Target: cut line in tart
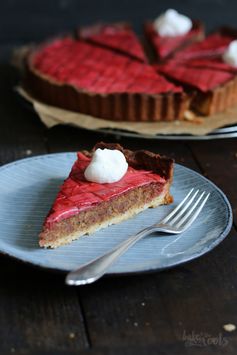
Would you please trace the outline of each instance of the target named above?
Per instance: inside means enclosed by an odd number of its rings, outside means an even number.
[[[98,45],[108,49],[111,49],[127,56],[131,56],[131,58],[136,59],[142,62],[147,62],[145,54],[141,44],[135,33],[131,27],[128,23],[119,23],[105,24],[99,23],[97,24],[83,27],[78,29],[76,34],[79,39],[86,41],[90,43]]]
[[[36,98],[51,105],[101,118],[122,121],[153,121],[182,119],[190,101],[182,88],[166,80],[164,76],[157,74],[152,66],[103,48],[68,37],[57,39],[40,47],[30,53],[27,59],[26,68],[25,85]]]
[[[167,204],[172,202],[172,198],[170,194],[170,185],[172,181],[173,173],[173,160],[169,158],[147,151],[131,151],[123,148],[117,144],[98,143],[91,152],[86,151],[78,153],[77,158],[68,177],[64,182],[45,220],[39,243],[41,247],[47,247],[54,248],[69,243],[83,235],[93,233],[97,230],[123,221],[150,207],[155,207],[162,204]],[[103,184],[87,181],[84,176],[84,172],[91,160],[92,153],[98,148],[105,149],[116,149],[121,151],[126,158],[128,164],[128,168],[127,172],[122,179],[116,182]]]
[[[203,69],[208,69],[227,72],[234,74],[237,74],[237,67],[231,66],[231,65],[224,62],[221,56],[215,56],[217,57],[205,58],[195,58],[184,61],[177,61],[174,59],[173,61],[169,61],[169,65],[173,63],[177,66],[181,65],[185,65],[187,67]]]

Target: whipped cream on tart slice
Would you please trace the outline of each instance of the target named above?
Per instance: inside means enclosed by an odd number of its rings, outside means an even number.
[[[237,68],[237,40],[233,40],[228,46],[224,53],[222,58],[224,62],[232,67]]]
[[[84,173],[85,179],[92,182],[101,183],[111,183],[119,181],[127,172],[128,166],[126,159],[123,153],[119,150],[115,149],[111,150],[112,149],[101,149],[99,148],[94,151],[90,164],[87,167]]]
[[[159,16],[154,22],[154,28],[158,34],[162,37],[176,37],[180,35],[184,35],[186,34],[191,30],[192,26],[192,20],[186,16],[179,13],[176,10],[172,9],[168,9],[165,13]]]
[[[78,152],[76,160],[68,177],[64,182],[60,189],[46,218],[41,232],[39,238],[39,243],[41,247],[46,247],[55,248],[61,245],[67,244],[85,234],[91,234],[97,230],[104,228],[110,225],[119,223],[137,214],[150,207],[155,207],[162,204],[167,204],[172,202],[172,198],[170,194],[170,186],[172,182],[173,172],[173,160],[169,158],[147,151],[142,150],[138,151],[132,151],[125,149],[118,144],[113,144],[99,143],[90,151]],[[87,180],[85,172],[92,163],[98,149],[102,151],[106,150],[106,156],[110,155],[107,172],[104,174],[102,182],[98,182]],[[125,174],[121,177],[126,165],[123,166],[120,172],[112,182],[104,182],[106,177],[111,178],[110,170],[115,160],[123,164],[125,159],[127,166]],[[100,169],[96,169],[94,173],[100,181],[101,175]],[[119,151],[125,158],[118,157],[118,153],[113,153],[114,150]],[[105,164],[104,157],[100,163]]]

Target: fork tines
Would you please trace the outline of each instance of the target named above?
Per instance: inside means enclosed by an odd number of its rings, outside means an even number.
[[[187,229],[193,222],[197,217],[201,211],[210,195],[210,193],[206,193],[206,191],[201,192],[200,194],[199,189],[195,191],[193,187],[186,196],[174,210],[166,217],[162,221],[163,224],[168,224],[178,229]]]

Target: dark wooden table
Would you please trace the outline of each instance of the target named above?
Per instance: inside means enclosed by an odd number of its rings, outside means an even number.
[[[7,41],[2,32],[0,38],[0,164],[4,164],[24,157],[56,152],[72,151],[92,147],[98,140],[117,141],[131,149],[143,148],[170,155],[179,163],[191,168],[205,175],[225,192],[232,205],[235,223],[230,234],[218,247],[208,254],[192,262],[164,272],[125,277],[103,279],[94,284],[76,288],[64,286],[64,275],[45,271],[20,263],[0,255],[1,284],[0,289],[0,354],[77,354],[144,354],[237,354],[237,330],[228,333],[222,326],[229,323],[237,325],[237,231],[236,227],[237,211],[237,143],[235,139],[200,142],[177,142],[115,137],[64,126],[46,129],[35,114],[20,105],[12,88],[17,79],[16,71],[8,64],[9,54],[13,44],[31,39],[26,22],[19,29],[18,41],[16,41],[17,33],[12,34],[12,40]],[[8,22],[3,15],[3,28]],[[62,26],[60,22],[54,22],[56,28]],[[5,12],[10,11],[12,1]],[[198,10],[198,0],[194,3]],[[203,8],[204,2],[200,1]]]
[[[92,285],[75,288],[64,286],[64,275],[48,272],[19,263],[6,257],[0,256],[1,283],[0,300],[0,354],[14,353],[19,354],[67,354],[76,353],[81,349],[82,353],[101,354],[193,354],[199,352],[206,354],[222,354],[225,350],[229,354],[236,354],[237,342],[237,331],[229,332],[224,331],[223,325],[228,323],[237,324],[237,237],[236,226],[233,226],[231,233],[215,250],[197,260],[168,271],[137,276],[104,279]],[[4,164],[23,157],[56,152],[73,151],[90,147],[99,140],[115,141],[114,137],[65,126],[46,129],[34,113],[21,106],[14,93],[12,87],[16,79],[16,71],[3,61],[0,67],[0,163]],[[125,138],[117,140],[131,149],[146,148],[172,156],[176,161],[205,175],[222,189],[231,201],[236,223],[237,201],[236,185],[237,169],[237,144],[235,139],[201,142],[178,142]],[[190,347],[185,340],[187,336],[192,336],[194,344]],[[197,337],[201,338],[201,347],[194,346]],[[206,345],[215,341],[218,345]]]

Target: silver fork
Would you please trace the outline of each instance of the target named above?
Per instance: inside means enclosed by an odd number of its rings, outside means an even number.
[[[139,232],[135,235],[128,238],[128,239],[117,246],[112,250],[101,256],[83,265],[76,270],[70,272],[66,278],[66,284],[71,285],[82,285],[91,283],[97,280],[104,275],[111,265],[124,253],[137,242],[144,237],[154,232],[162,232],[172,234],[179,234],[188,229],[198,216],[209,197],[210,193],[206,194],[205,191],[199,194],[199,190],[194,191],[193,187],[176,208],[160,222],[146,228]]]

